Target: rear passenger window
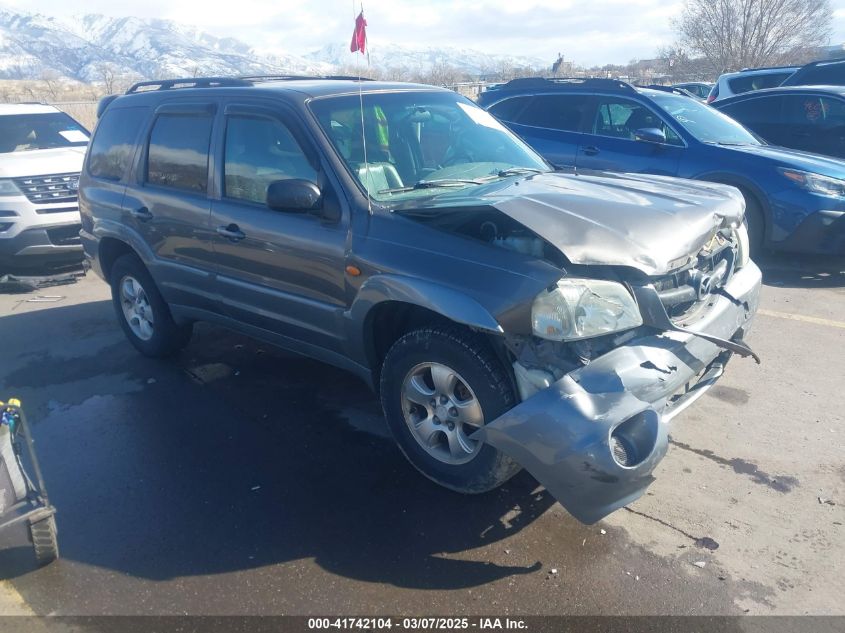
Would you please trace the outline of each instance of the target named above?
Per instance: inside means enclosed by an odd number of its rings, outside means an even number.
[[[516,117],[530,99],[530,97],[518,97],[506,99],[490,107],[489,112],[500,120],[507,121],[517,121]]]
[[[793,73],[791,72],[778,73],[756,74],[737,77],[729,80],[728,83],[734,94],[739,94],[755,90],[777,87],[788,77]]]
[[[88,172],[91,176],[108,180],[119,181],[128,169],[133,156],[136,138],[147,113],[147,108],[120,108],[107,111],[99,121],[93,141],[89,149],[88,164]]]
[[[761,97],[749,99],[735,103],[719,109],[726,114],[747,126],[753,129],[755,125],[763,123],[773,123],[777,122],[780,116],[782,96],[773,96],[771,97]]]
[[[316,181],[316,171],[287,127],[277,120],[234,116],[228,119],[226,132],[224,174],[225,197],[265,204],[268,185],[274,181],[295,178]]]
[[[516,122],[520,124],[566,131],[579,131],[581,123],[590,101],[590,97],[586,95],[542,95],[536,97],[517,118]]]
[[[175,188],[193,192],[205,192],[207,188],[207,179],[209,144],[212,126],[212,117],[208,116],[163,114],[157,118],[150,135],[146,182],[153,185]]]

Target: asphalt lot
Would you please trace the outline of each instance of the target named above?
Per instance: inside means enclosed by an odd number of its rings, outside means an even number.
[[[115,320],[106,285],[92,275],[77,284],[20,295],[0,295],[0,396],[20,396],[29,414],[51,498],[57,506],[61,561],[36,570],[22,529],[0,535],[0,613],[20,609],[42,614],[669,614],[845,614],[845,419],[845,262],[791,261],[768,263],[761,310],[749,341],[764,363],[735,358],[717,387],[673,422],[671,448],[646,496],[594,526],[581,526],[523,474],[493,493],[468,498],[441,489],[415,473],[390,441],[375,398],[359,380],[334,368],[287,354],[218,328],[200,325],[190,346],[175,360],[156,361],[140,357],[125,340]],[[52,302],[26,300],[49,295],[62,297]]]

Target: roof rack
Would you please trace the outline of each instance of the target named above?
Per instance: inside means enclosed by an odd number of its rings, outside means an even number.
[[[133,85],[127,90],[126,94],[160,90],[165,90],[187,88],[230,87],[247,86],[251,85],[251,83],[240,78],[230,77],[195,77],[193,78],[172,79],[164,80],[155,80],[139,82]]]
[[[347,75],[324,75],[320,76],[314,75],[281,75],[269,74],[267,75],[254,75],[240,76],[239,79],[252,82],[275,81],[313,80],[352,80],[373,81],[371,78]]]
[[[527,77],[510,80],[506,83],[501,85],[498,89],[510,87],[515,88],[540,87],[551,87],[556,86],[565,87],[571,89],[593,89],[597,88],[634,91],[634,88],[628,83],[620,80],[603,78],[589,77],[554,77],[550,78],[538,77]]]
[[[755,67],[750,67],[742,68],[739,72],[761,71],[772,70],[786,70],[795,69],[801,66],[791,65],[785,65],[783,66]]]
[[[153,91],[189,88],[234,87],[252,86],[255,82],[274,81],[315,80],[352,80],[373,81],[369,78],[343,75],[313,76],[305,75],[269,75],[254,75],[235,77],[200,77],[160,80],[143,81],[134,84],[127,90],[126,94]]]
[[[691,92],[685,89],[674,86],[661,85],[657,84],[649,84],[651,85],[637,86],[637,87],[654,90],[690,97],[695,97]]]

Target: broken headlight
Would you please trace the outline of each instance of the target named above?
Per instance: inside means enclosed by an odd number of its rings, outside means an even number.
[[[553,289],[545,291],[536,297],[532,306],[532,327],[535,335],[548,340],[563,341],[590,338],[636,327],[643,323],[635,300],[625,286],[616,282],[602,280],[562,278]]]

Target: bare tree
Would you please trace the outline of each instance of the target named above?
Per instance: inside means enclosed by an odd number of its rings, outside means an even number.
[[[52,100],[56,100],[61,78],[57,71],[48,69],[43,71],[40,78],[47,92]]]
[[[118,75],[118,69],[113,63],[107,62],[101,62],[96,67],[96,71],[103,84],[103,87],[106,95],[114,94],[115,85]]]
[[[682,45],[691,52],[704,56],[716,72],[734,71],[742,68],[804,61],[807,50],[828,43],[832,28],[832,12],[830,0],[688,0],[685,9],[675,26],[679,33]]]

